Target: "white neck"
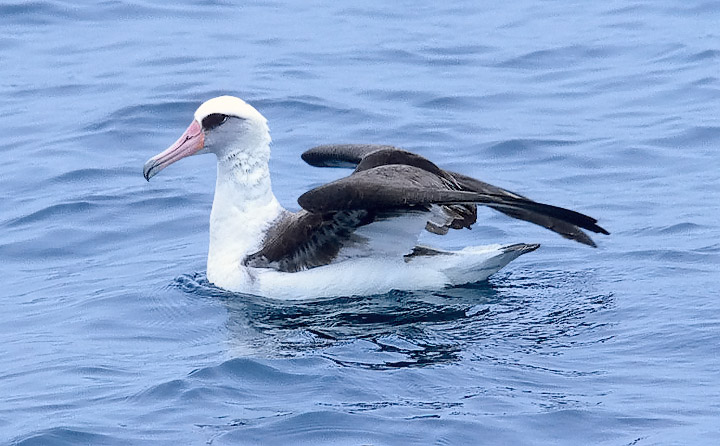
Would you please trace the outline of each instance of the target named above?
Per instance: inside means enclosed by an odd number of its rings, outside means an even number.
[[[216,187],[210,220],[210,234],[207,270],[208,280],[223,288],[239,288],[242,283],[251,280],[242,264],[243,259],[248,255],[260,249],[264,233],[283,210],[272,192],[268,162],[269,158],[269,143],[263,143],[262,146],[251,151],[239,150],[228,151],[218,155],[218,163]]]

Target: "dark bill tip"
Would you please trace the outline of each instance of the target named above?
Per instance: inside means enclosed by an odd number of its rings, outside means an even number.
[[[159,170],[160,162],[152,158],[146,162],[143,168],[143,175],[145,179],[149,182],[150,178],[152,178]]]

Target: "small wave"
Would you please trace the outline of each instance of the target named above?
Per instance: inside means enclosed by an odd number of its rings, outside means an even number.
[[[608,47],[593,47],[577,45],[569,46],[534,51],[500,62],[497,66],[501,68],[533,69],[544,68],[570,67],[589,63],[595,59],[606,57],[611,54],[616,49]]]
[[[412,410],[419,416],[398,419],[392,416],[381,416],[369,413],[361,408],[339,408],[335,410],[316,410],[267,420],[263,423],[230,430],[216,439],[217,444],[253,444],[276,445],[299,444],[332,445],[341,444],[476,444],[478,439],[478,429],[492,432],[493,443],[502,444],[523,444],[522,439],[510,429],[465,422],[455,418],[440,418],[431,416],[438,411],[437,405],[429,404]],[[398,405],[391,401],[381,401],[367,406],[372,409],[393,408]]]
[[[69,427],[54,427],[37,432],[25,435],[13,442],[13,446],[74,446],[81,444],[94,445],[103,445],[107,444],[118,445],[130,445],[131,442],[111,435],[101,434]]]
[[[696,252],[705,254],[706,253],[711,254],[720,253],[720,243],[716,243],[710,245],[699,248],[694,250]]]
[[[449,56],[474,55],[490,52],[493,48],[485,45],[463,44],[458,45],[444,46],[431,46],[423,48],[423,52],[433,55],[442,57]]]
[[[676,148],[679,147],[692,147],[705,146],[709,148],[720,144],[720,127],[712,126],[695,126],[682,131],[674,135],[662,138],[652,140],[651,142],[663,146]]]
[[[482,99],[476,96],[463,96],[460,95],[456,96],[437,97],[419,104],[417,106],[424,108],[459,111],[457,110],[475,110],[482,109],[484,105]]]
[[[707,257],[693,252],[681,249],[658,248],[653,249],[641,249],[629,251],[622,254],[622,257],[629,259],[648,261],[649,260],[656,260],[658,265],[658,270],[662,270],[666,268],[670,265],[676,266],[683,265],[705,265],[707,261]]]
[[[714,1],[708,1],[702,2],[674,3],[670,3],[671,7],[667,8],[667,13],[675,15],[685,15],[694,18],[702,16],[707,16],[711,17],[716,15],[720,10],[720,6]]]
[[[689,222],[684,222],[660,228],[657,232],[660,234],[686,234],[690,233],[695,232],[704,228],[704,226]]]
[[[538,148],[557,146],[568,146],[573,144],[575,142],[564,140],[552,140],[530,139],[511,139],[505,141],[497,142],[486,149],[491,153],[496,153],[504,156],[513,155],[518,155],[531,150]]]
[[[211,403],[219,397],[232,401],[252,400],[258,394],[265,394],[269,391],[281,392],[287,388],[320,388],[322,381],[328,378],[322,378],[322,360],[315,359],[305,360],[299,365],[300,370],[296,372],[279,370],[266,361],[242,358],[234,358],[219,364],[194,370],[182,379],[173,379],[152,386],[132,396],[131,400],[136,404],[163,405],[165,401],[190,402],[197,403],[201,401]],[[311,373],[303,373],[306,369]]]
[[[112,112],[108,115],[87,126],[84,130],[88,132],[98,132],[112,130],[124,130],[131,128],[137,131],[153,131],[170,123],[176,123],[180,116],[184,117],[191,116],[193,111],[198,105],[198,101],[182,100],[174,100],[176,101],[154,102],[123,107]]]
[[[235,381],[241,382],[254,388],[258,385],[281,386],[281,385],[296,384],[303,379],[303,375],[285,372],[271,366],[252,359],[242,358],[236,358],[224,362],[220,365],[208,367],[196,370],[190,373],[189,377],[204,380],[214,380],[219,379],[224,382],[229,378]]]
[[[50,1],[32,1],[28,2],[3,2],[0,6],[0,15],[6,20],[10,20],[24,25],[29,24],[45,24],[59,21],[61,22],[73,18],[77,18],[77,14],[81,8],[64,2]]]
[[[53,184],[62,184],[79,182],[80,183],[96,184],[99,182],[111,181],[117,177],[128,173],[128,169],[122,168],[107,169],[93,168],[82,168],[64,172],[48,180]]]
[[[694,53],[687,57],[687,60],[691,62],[695,62],[720,59],[720,51],[716,50],[709,49],[698,52]]]
[[[63,216],[89,212],[93,208],[93,204],[87,201],[76,201],[74,202],[57,204],[48,206],[42,209],[25,216],[17,218],[8,222],[5,226],[10,227],[17,227],[28,224],[43,221],[50,219],[62,219]]]
[[[427,60],[427,58],[417,52],[399,48],[381,48],[371,52],[363,52],[349,56],[354,61],[366,63],[373,63],[378,60],[384,60],[391,61],[396,64],[403,64],[411,66],[423,65]]]

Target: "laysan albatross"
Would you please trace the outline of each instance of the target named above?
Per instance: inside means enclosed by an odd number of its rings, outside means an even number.
[[[567,238],[591,246],[596,245],[581,229],[608,234],[593,218],[571,210],[535,202],[523,196],[439,167],[422,156],[390,146],[355,144],[317,146],[305,152],[301,158],[313,166],[355,168],[351,175],[308,191],[297,199],[302,209],[296,212],[287,211],[278,202],[271,189],[269,165],[271,139],[266,119],[253,107],[237,97],[222,96],[205,101],[195,112],[193,121],[182,136],[166,150],[148,160],[144,166],[144,177],[148,180],[170,164],[192,154],[213,153],[217,156],[217,180],[211,214],[207,277],[211,283],[226,290],[288,300],[348,295],[367,295],[384,293],[394,289],[407,290],[434,289],[484,280],[520,255],[538,248],[537,244],[474,246],[457,251],[448,251],[418,245],[418,237],[425,230],[438,234],[469,227],[476,221],[476,204],[484,205],[510,216],[543,226]]]

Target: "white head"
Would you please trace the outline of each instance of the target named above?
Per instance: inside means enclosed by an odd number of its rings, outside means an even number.
[[[187,156],[204,153],[215,153],[221,162],[240,153],[248,157],[268,158],[270,137],[266,119],[254,108],[239,98],[230,96],[221,96],[206,101],[196,110],[193,121],[181,137],[165,151],[149,159],[144,166],[144,176],[147,180],[169,165]]]

